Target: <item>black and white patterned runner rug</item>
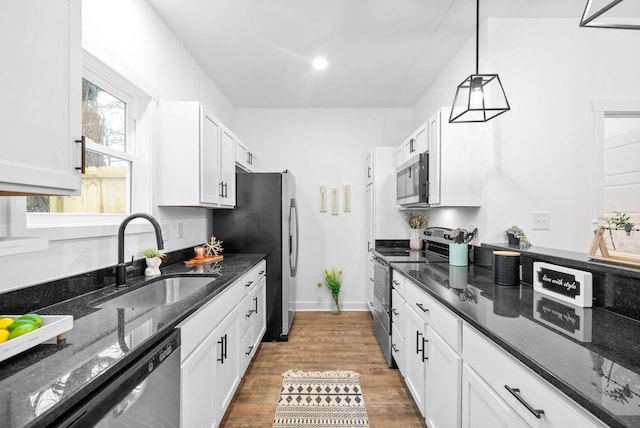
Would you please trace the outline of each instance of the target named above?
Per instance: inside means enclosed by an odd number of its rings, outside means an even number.
[[[273,428],[317,428],[340,427],[360,428],[369,426],[367,414],[359,381],[359,373],[347,371],[305,372],[290,370],[282,374],[283,378],[280,397],[275,416]]]

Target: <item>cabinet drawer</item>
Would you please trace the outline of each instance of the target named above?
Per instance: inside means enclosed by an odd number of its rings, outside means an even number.
[[[400,332],[404,332],[405,328],[405,301],[394,288],[392,291],[392,306],[391,315],[392,325],[396,326]]]
[[[406,280],[404,276],[400,274],[395,271],[393,271],[392,285],[393,289],[397,290],[400,296],[405,296],[405,284]]]
[[[181,361],[184,361],[197,346],[222,320],[241,300],[246,292],[241,282],[236,281],[220,294],[207,304],[196,311],[184,321],[178,325],[181,331]]]
[[[405,297],[407,305],[417,312],[454,350],[461,353],[461,320],[442,305],[436,301],[425,292],[409,280],[407,280],[405,286]]]
[[[391,340],[392,346],[392,355],[400,371],[404,376],[405,372],[406,359],[405,350],[405,339],[396,325],[392,325],[392,330]]]
[[[515,412],[531,426],[550,427],[579,427],[583,428],[604,427],[602,423],[548,383],[487,339],[477,331],[465,324],[463,328],[463,335],[464,345],[463,358],[498,395],[515,410]],[[516,397],[517,394],[534,409],[529,411]],[[534,415],[535,410],[542,410],[539,418]],[[508,391],[508,386],[513,392]]]
[[[242,277],[240,281],[243,284],[246,291],[250,291],[254,289],[258,284],[262,278],[266,276],[266,261],[263,260],[257,265]]]

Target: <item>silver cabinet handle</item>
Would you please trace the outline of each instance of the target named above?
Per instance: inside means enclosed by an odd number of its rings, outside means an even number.
[[[505,384],[504,386],[506,390],[510,393],[529,411],[539,420],[544,413],[544,410],[539,409],[535,409],[521,396],[519,388],[512,388]]]
[[[422,310],[424,312],[429,312],[429,309],[425,308],[422,303],[416,303],[416,306]]]

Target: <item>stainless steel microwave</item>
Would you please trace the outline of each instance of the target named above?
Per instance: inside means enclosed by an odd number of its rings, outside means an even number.
[[[406,207],[429,207],[429,156],[428,151],[420,154],[415,158],[399,166],[397,170],[397,204]]]

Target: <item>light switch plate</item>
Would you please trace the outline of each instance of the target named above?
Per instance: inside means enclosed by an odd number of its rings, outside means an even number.
[[[533,212],[533,224],[532,229],[537,230],[550,230],[550,212]]]

